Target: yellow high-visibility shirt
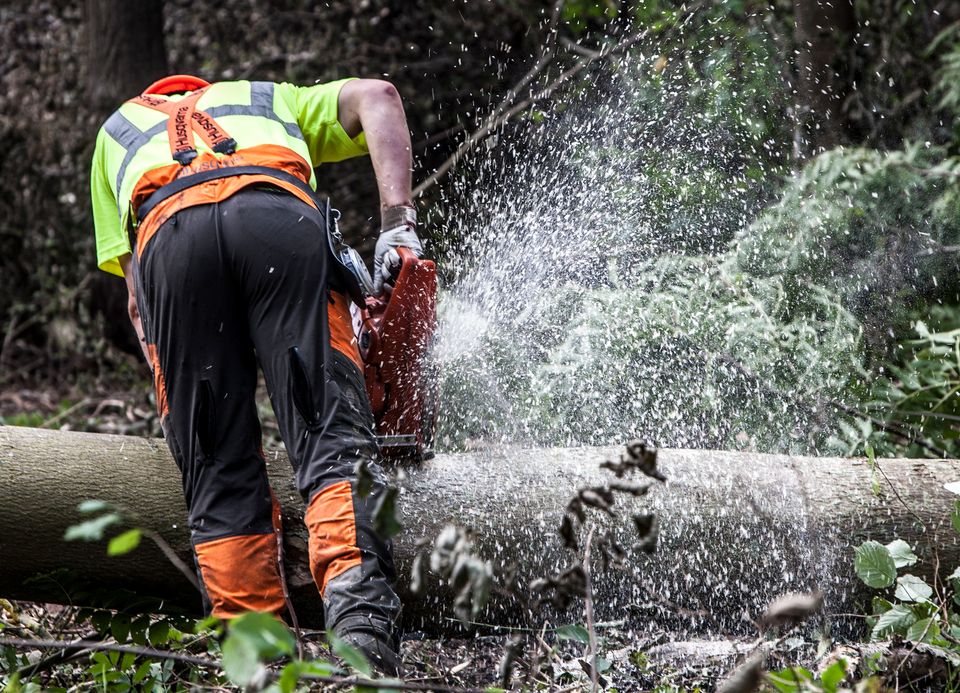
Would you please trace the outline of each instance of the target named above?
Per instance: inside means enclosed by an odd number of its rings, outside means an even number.
[[[323,163],[336,162],[368,153],[364,133],[350,139],[338,120],[338,99],[341,88],[350,78],[304,88],[288,83],[238,81],[213,83],[201,96],[195,107],[211,116],[237,143],[237,150],[260,145],[274,144],[288,148],[315,167]],[[173,163],[167,132],[167,115],[143,105],[127,102],[110,116],[99,131],[92,163],[91,188],[98,266],[103,270],[122,276],[118,258],[131,251],[128,233],[131,195],[143,174]],[[197,152],[212,152],[201,137],[195,137]],[[184,94],[156,97],[175,101],[184,98]],[[316,179],[311,171],[309,185],[316,189]]]

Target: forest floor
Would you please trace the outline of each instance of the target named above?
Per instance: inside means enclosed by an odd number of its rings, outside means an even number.
[[[429,639],[407,632],[401,643],[405,683],[468,690],[502,687],[513,690],[576,691],[590,689],[588,645],[573,639],[561,640],[551,637],[549,632],[526,632],[501,635],[478,635],[468,638]],[[597,667],[600,690],[668,692],[714,690],[721,679],[760,645],[756,640],[724,639],[673,642],[664,634],[654,637],[637,635],[612,624],[598,629]],[[117,644],[134,646],[139,645],[127,620],[125,633],[117,636],[96,634],[104,629],[104,622],[72,606],[0,601],[0,638],[44,639],[98,641],[106,648]],[[36,680],[44,687],[85,688],[84,681],[90,678],[89,663],[93,650],[74,652],[60,661],[49,662],[51,649],[19,648],[33,666],[40,661]],[[795,637],[768,650],[768,665],[813,664],[815,644]],[[323,632],[303,631],[302,642],[306,658],[336,662],[323,643]],[[217,646],[193,637],[193,647],[160,652],[198,655],[215,662],[218,657]],[[167,683],[171,687],[196,683],[197,667],[175,666]],[[203,687],[225,689],[210,675]],[[828,654],[820,658],[825,665],[832,661]],[[313,690],[335,690],[337,686],[319,687]],[[6,662],[0,662],[0,675],[7,669]],[[270,668],[278,674],[282,661]],[[517,653],[515,657],[505,655],[510,649]],[[133,671],[138,663],[130,663],[127,668]]]

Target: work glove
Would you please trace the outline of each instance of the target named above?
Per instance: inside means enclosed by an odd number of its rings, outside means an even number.
[[[404,247],[409,249],[419,258],[423,255],[422,245],[416,233],[416,211],[412,207],[399,206],[386,209],[382,215],[382,229],[376,244],[374,258],[373,288],[375,296],[391,293],[401,264],[397,248]]]

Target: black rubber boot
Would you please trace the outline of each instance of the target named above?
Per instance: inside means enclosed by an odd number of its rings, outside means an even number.
[[[367,658],[377,673],[387,677],[398,678],[403,676],[402,662],[394,638],[381,633],[370,630],[354,630],[348,632],[338,633],[338,637],[358,650]]]

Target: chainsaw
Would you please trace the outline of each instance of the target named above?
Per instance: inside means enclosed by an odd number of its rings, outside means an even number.
[[[337,268],[352,297],[353,326],[364,367],[364,380],[374,417],[377,436],[382,455],[388,459],[421,461],[431,457],[437,413],[438,385],[433,366],[429,360],[436,323],[436,268],[432,261],[418,258],[410,249],[398,248],[400,263],[392,292],[373,297],[372,279],[358,252],[344,242],[337,225],[339,214],[327,202],[326,212],[330,250],[337,262]]]
[[[433,366],[429,360],[436,320],[436,270],[433,261],[420,259],[409,249],[399,247],[400,265],[392,293],[378,297],[367,297],[354,324],[364,368],[365,383],[375,420],[382,454],[388,458],[422,460],[432,458],[432,447],[437,415],[438,386]]]

